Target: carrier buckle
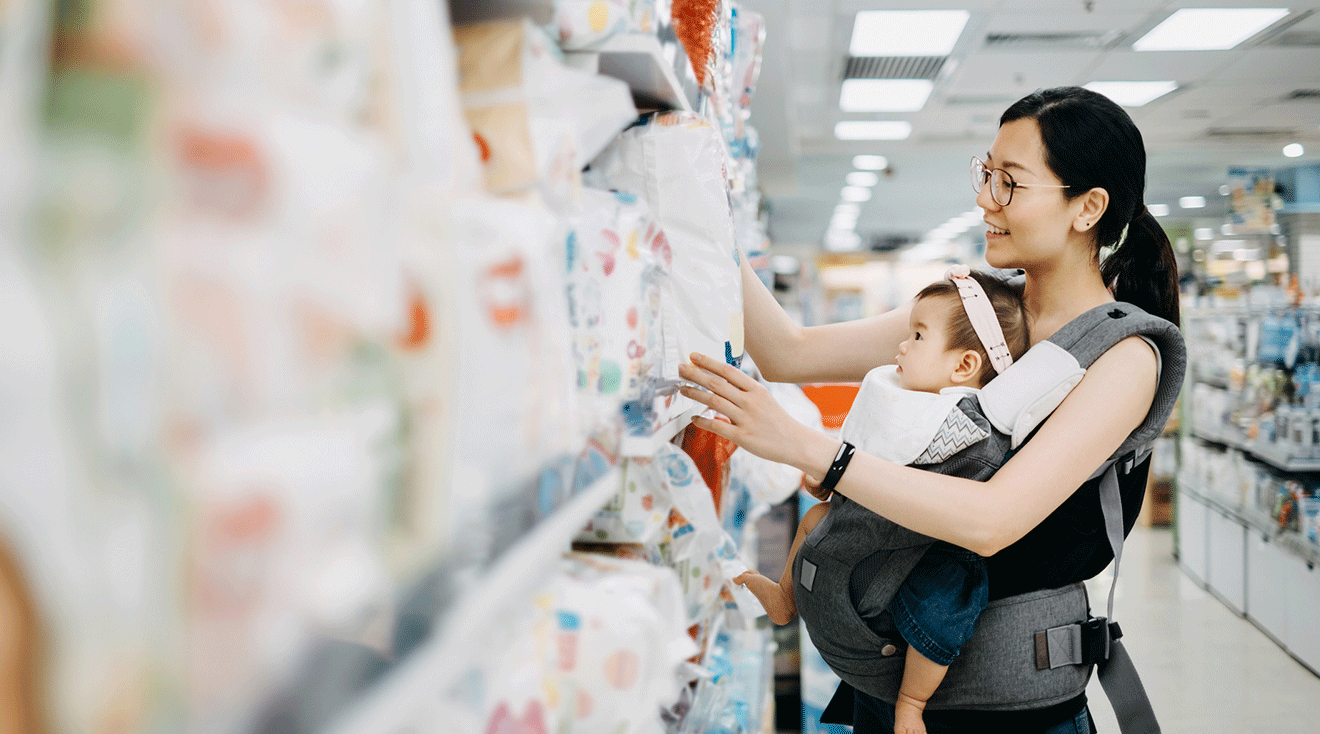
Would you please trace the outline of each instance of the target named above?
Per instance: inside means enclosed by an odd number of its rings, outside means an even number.
[[[1067,665],[1090,665],[1108,659],[1110,654],[1110,641],[1122,638],[1121,627],[1115,622],[1110,622],[1104,617],[1090,619],[1085,622],[1059,626],[1034,634],[1036,664],[1037,670],[1049,670]]]

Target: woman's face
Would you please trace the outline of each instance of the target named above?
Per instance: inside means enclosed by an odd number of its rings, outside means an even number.
[[[1063,253],[1076,213],[1061,188],[1032,188],[1031,184],[1063,184],[1048,167],[1038,123],[1032,118],[1022,118],[1001,126],[985,161],[987,169],[1004,169],[1017,184],[1025,184],[1028,188],[1015,188],[1008,206],[1001,206],[991,197],[991,186],[985,185],[977,197],[977,203],[985,212],[987,247],[985,257],[990,265],[1000,268],[1024,268],[1056,262]]]

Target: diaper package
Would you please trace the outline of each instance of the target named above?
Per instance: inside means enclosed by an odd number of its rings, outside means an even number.
[[[451,396],[455,414],[464,418],[455,438],[455,469],[450,485],[456,495],[451,516],[455,542],[477,558],[489,557],[521,536],[537,520],[543,470],[565,457],[578,455],[587,440],[577,421],[570,332],[562,278],[545,275],[564,272],[558,242],[562,242],[562,223],[543,209],[494,198],[474,198],[452,212],[454,293],[457,327],[457,374]]]
[[[571,219],[565,243],[569,317],[573,332],[573,350],[578,390],[583,399],[584,420],[617,428],[624,418],[623,405],[643,400],[654,391],[660,376],[662,345],[661,300],[672,258],[666,237],[644,202],[629,193],[585,189],[581,213]]]
[[[665,352],[662,364],[662,377],[676,381],[678,364],[687,360],[690,353],[700,352],[738,365],[744,351],[739,256],[735,249],[727,186],[727,162],[719,131],[695,113],[673,112],[651,115],[623,133],[592,161],[587,177],[589,185],[631,192],[647,202],[662,226],[673,253],[671,276],[662,292],[666,313]]]
[[[493,194],[519,194],[538,186],[548,202],[565,212],[575,208],[582,167],[637,115],[628,85],[622,81],[565,67],[558,50],[543,31],[524,19],[474,24],[457,28],[454,35],[459,48],[459,80],[465,114],[472,128],[484,166],[486,189]]]

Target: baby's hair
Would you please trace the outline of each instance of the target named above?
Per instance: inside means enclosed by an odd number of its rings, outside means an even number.
[[[1015,361],[1023,355],[1029,346],[1029,337],[1024,303],[1020,291],[999,278],[977,271],[969,273],[981,286],[993,307],[1010,353]],[[928,285],[917,294],[917,300],[932,297],[943,297],[951,301],[947,338],[949,349],[961,350],[970,349],[982,356],[982,367],[977,376],[978,387],[989,382],[996,374],[985,347],[981,342],[963,307],[956,283],[946,278]]]

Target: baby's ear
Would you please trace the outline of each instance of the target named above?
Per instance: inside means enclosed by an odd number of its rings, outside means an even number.
[[[955,385],[964,386],[979,387],[978,379],[983,363],[982,355],[974,350],[968,349],[963,351],[952,375],[951,379]]]

